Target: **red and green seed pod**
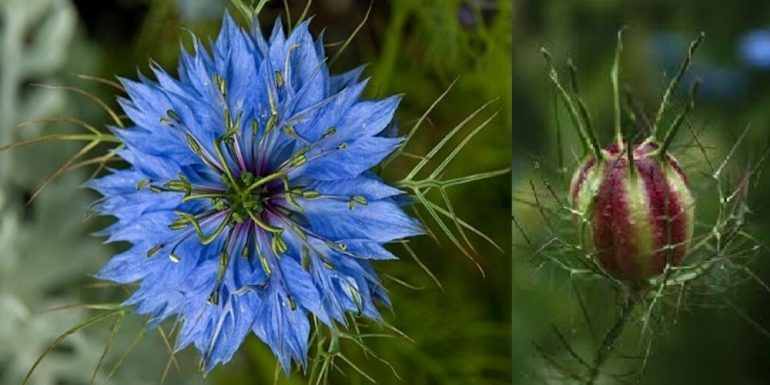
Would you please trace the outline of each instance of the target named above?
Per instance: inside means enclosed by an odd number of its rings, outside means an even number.
[[[570,204],[578,215],[591,251],[601,266],[611,275],[621,280],[639,281],[662,273],[667,263],[677,265],[684,257],[693,234],[694,200],[687,184],[687,178],[677,161],[668,154],[662,156],[658,152],[658,146],[652,143],[644,143],[633,148],[633,163],[622,145],[611,145],[602,151],[603,158],[598,161],[594,155],[584,161],[573,177],[570,193]]]

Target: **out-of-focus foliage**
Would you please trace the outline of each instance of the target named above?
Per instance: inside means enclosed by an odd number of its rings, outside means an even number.
[[[406,150],[412,154],[425,154],[456,125],[487,101],[494,101],[436,156],[439,164],[467,134],[498,110],[500,114],[470,142],[440,177],[449,178],[508,167],[510,158],[511,90],[511,3],[506,1],[468,0],[376,1],[371,4],[367,1],[314,0],[309,9],[314,34],[323,31],[331,57],[357,29],[357,33],[331,68],[338,73],[368,62],[365,76],[372,76],[367,97],[403,92],[404,96],[399,113],[402,135],[457,78],[449,94],[435,107]],[[510,234],[510,183],[505,175],[481,182],[456,186],[447,190],[459,216],[500,245],[503,252],[469,232],[469,237],[476,250],[472,257],[483,267],[484,274],[439,232],[437,241],[427,236],[408,244],[434,277],[425,272],[403,247],[392,245],[402,260],[378,264],[394,304],[394,313],[384,315],[389,323],[409,337],[376,325],[362,325],[362,332],[374,334],[365,344],[378,358],[360,349],[353,341],[344,341],[340,349],[360,371],[337,359],[328,383],[364,384],[369,376],[381,383],[429,384],[507,384],[510,378]],[[99,67],[81,67],[71,71],[111,79],[118,76],[135,77],[137,69],[148,74],[148,57],[173,70],[181,45],[190,48],[189,29],[205,39],[216,36],[225,2],[217,0],[171,1],[163,0],[75,1],[80,32],[95,53],[81,56],[99,59]],[[64,238],[76,248],[55,243],[53,251],[39,250],[35,257],[51,269],[61,259],[76,279],[64,280],[46,291],[71,295],[67,303],[118,302],[127,296],[123,290],[90,287],[96,282],[88,277],[115,249],[99,247],[83,230],[101,227],[97,222],[78,223],[92,194],[73,187],[84,180],[88,174],[72,173],[58,184],[50,184],[36,202],[54,198],[66,200],[71,206],[35,212],[44,227],[32,240]],[[129,384],[166,382],[192,384],[204,381],[196,371],[194,353],[187,351],[170,356],[158,333],[147,334],[111,382]],[[266,383],[305,384],[301,375],[287,377],[276,371],[275,358],[253,337],[229,365],[216,369],[205,382],[221,384]],[[37,147],[1,154],[2,159],[21,163],[23,153],[40,162],[40,168],[25,170],[29,188],[78,149],[57,143],[47,147]],[[86,383],[109,336],[109,321],[78,334],[97,344],[88,348],[88,358],[71,368],[81,375],[71,381]],[[81,104],[78,95],[68,94],[62,100],[76,102],[53,115],[78,116],[97,126],[108,123],[110,118],[87,99]],[[108,372],[128,349],[142,322],[129,316],[101,369]],[[267,31],[277,18],[297,20],[307,2],[290,0],[288,8],[280,0],[272,0],[259,17]],[[68,77],[60,82],[86,88],[114,108],[115,88]],[[44,315],[55,322],[38,335],[43,344],[76,322],[53,313]],[[398,159],[389,168],[393,178],[406,174],[418,160]],[[50,356],[43,361],[33,379],[56,367]],[[32,347],[21,365],[24,370],[44,346]],[[14,123],[51,115],[51,111],[15,117]],[[56,159],[42,160],[42,148],[55,148]],[[17,291],[15,284],[3,282],[1,294]],[[71,50],[61,63],[75,63],[78,59]],[[67,226],[56,227],[55,221],[74,221]],[[20,138],[3,136],[1,145]],[[52,129],[58,132],[69,129],[58,123]],[[46,304],[36,304],[29,311],[44,309]],[[434,190],[430,197],[439,201],[443,198]],[[19,234],[5,237],[18,243]],[[13,165],[13,175],[20,174],[19,166]],[[36,77],[34,81],[48,83],[49,79]],[[1,227],[10,215],[3,213]],[[30,319],[42,319],[43,315],[34,314]]]
[[[76,312],[61,313],[56,316],[40,313],[46,309],[78,302],[76,285],[82,285],[85,272],[97,266],[98,254],[106,251],[93,240],[84,239],[81,218],[88,204],[88,198],[78,194],[79,179],[85,175],[72,175],[57,182],[51,189],[63,192],[42,194],[34,203],[27,204],[37,180],[49,170],[47,164],[61,162],[71,145],[39,151],[0,155],[0,292],[0,367],[0,383],[20,383],[33,359],[63,330],[62,325],[78,323],[83,315]],[[0,143],[8,143],[39,135],[45,131],[41,124],[16,128],[19,123],[65,111],[77,104],[68,103],[63,92],[30,87],[31,82],[53,82],[55,74],[65,67],[83,66],[87,61],[70,59],[71,52],[88,52],[86,47],[76,45],[73,41],[76,32],[77,14],[69,1],[49,0],[20,1],[6,0],[0,6]],[[58,384],[64,382],[88,382],[92,372],[78,370],[99,357],[99,339],[81,335],[71,340],[66,349],[53,354],[50,364],[35,377],[33,384]]]
[[[553,88],[548,84],[547,67],[539,49],[547,46],[563,73],[567,73],[566,59],[571,58],[577,69],[580,93],[590,108],[601,142],[608,143],[612,134],[612,91],[610,77],[617,30],[627,24],[621,90],[634,96],[640,112],[652,117],[669,80],[686,51],[688,42],[704,30],[706,37],[680,90],[676,91],[674,110],[681,110],[687,87],[695,77],[704,81],[694,113],[672,150],[684,164],[696,195],[696,226],[702,231],[713,223],[720,210],[733,202],[720,202],[710,181],[710,168],[693,137],[697,136],[712,163],[718,167],[748,125],[752,126],[722,174],[723,186],[737,186],[762,157],[768,140],[767,92],[768,72],[755,57],[768,51],[754,40],[753,59],[746,54],[747,37],[767,28],[767,7],[743,0],[718,9],[694,1],[658,2],[596,0],[587,2],[518,2],[514,14],[516,55],[514,77],[516,126],[514,148],[514,214],[533,240],[541,240],[549,230],[537,207],[521,203],[521,199],[532,199],[530,179],[542,184],[542,177],[568,180],[582,149],[566,114],[555,113]],[[699,290],[686,290],[680,305],[674,296],[669,304],[671,312],[649,321],[657,328],[649,359],[642,361],[648,346],[638,332],[645,321],[640,316],[620,341],[628,349],[617,351],[604,374],[616,374],[618,379],[636,380],[622,377],[631,369],[645,368],[641,383],[722,384],[765,383],[770,376],[766,365],[770,344],[766,337],[768,292],[752,278],[738,280],[725,269],[715,269]],[[609,285],[581,281],[546,266],[542,257],[525,247],[526,241],[514,231],[514,372],[521,383],[542,382],[551,367],[575,362],[560,340],[564,337],[579,354],[593,351],[621,308],[616,293],[605,290]],[[741,229],[758,237],[761,244],[768,244],[766,207],[769,180],[760,172],[733,201],[746,195],[750,211],[741,213],[752,224]],[[749,265],[758,279],[767,281],[770,268],[765,247]],[[560,124],[565,152],[565,170],[558,170],[556,126]],[[541,352],[560,351],[552,363]],[[579,302],[583,301],[592,326],[587,325]],[[617,383],[606,377],[602,383]],[[595,336],[585,330],[594,327]]]

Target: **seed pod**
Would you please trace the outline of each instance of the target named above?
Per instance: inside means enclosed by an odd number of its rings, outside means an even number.
[[[604,270],[618,279],[630,281],[639,281],[662,273],[667,263],[676,266],[684,257],[693,234],[694,200],[687,185],[687,178],[677,161],[670,154],[660,155],[656,144],[647,142],[634,147],[631,163],[624,145],[613,144],[602,151],[603,159],[597,160],[595,156],[588,157],[576,172],[571,183],[570,202],[590,250]]]

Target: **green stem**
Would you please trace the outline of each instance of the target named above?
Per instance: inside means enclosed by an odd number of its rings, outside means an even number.
[[[625,302],[617,319],[610,330],[606,334],[599,349],[596,354],[591,370],[587,379],[584,385],[594,385],[598,377],[601,368],[607,360],[615,347],[619,338],[622,334],[623,329],[630,319],[630,315],[632,314],[636,304],[636,301],[632,294],[626,294]]]

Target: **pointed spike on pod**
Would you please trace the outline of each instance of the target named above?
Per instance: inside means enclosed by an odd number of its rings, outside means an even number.
[[[621,70],[620,67],[620,59],[623,48],[623,36],[624,32],[628,27],[624,25],[617,33],[617,37],[616,48],[613,62],[613,66],[611,70],[611,80],[613,91],[614,124],[616,138],[615,139],[618,144],[623,143],[623,136],[621,124],[621,108],[619,86],[619,79]]]
[[[580,94],[579,87],[577,79],[577,72],[578,70],[572,58],[567,58],[567,65],[569,72],[570,88],[571,86],[572,92],[576,95]]]
[[[660,104],[656,113],[651,133],[651,137],[656,140],[660,140],[658,132],[662,118],[668,106],[669,106],[671,97],[678,87],[680,82],[684,75],[691,66],[693,57],[698,47],[705,37],[705,33],[701,32],[698,37],[691,42],[686,55],[679,67],[677,72],[670,82],[666,90],[665,91]]]
[[[632,143],[629,142],[626,146],[626,152],[628,164],[628,174],[632,181],[633,181],[637,173],[635,161],[634,147]]]
[[[696,79],[692,84],[688,93],[688,100],[683,110],[677,116],[668,128],[660,147],[656,150],[657,156],[661,159],[665,158],[667,151],[685,120],[689,114],[695,107],[695,99],[697,96],[701,81],[700,79]]]
[[[556,91],[562,101],[567,108],[571,120],[580,138],[584,151],[592,151],[597,159],[603,159],[603,154],[597,140],[593,130],[587,131],[582,120],[587,116],[587,111],[584,104],[580,105],[584,111],[579,110],[571,96],[561,83],[557,72],[552,62],[550,54],[545,47],[541,47],[541,51],[549,68],[548,76]],[[581,112],[584,114],[581,118]]]

